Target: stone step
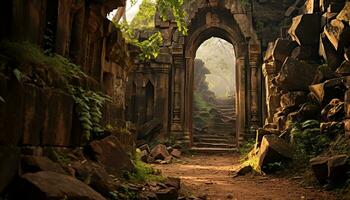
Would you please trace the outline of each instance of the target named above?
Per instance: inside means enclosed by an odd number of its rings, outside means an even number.
[[[194,146],[196,147],[200,147],[215,148],[234,148],[235,146],[234,144],[226,143],[215,143],[199,142],[194,142]]]
[[[229,153],[238,153],[238,149],[236,148],[213,148],[197,147],[193,147],[189,150],[191,153],[195,153],[212,154]]]
[[[233,134],[226,133],[228,134],[193,134],[193,137],[204,138],[231,138],[235,137],[235,135]]]
[[[210,138],[202,137],[198,137],[193,139],[197,139],[195,140],[199,142],[210,143],[224,143],[231,144],[235,141],[233,141],[233,137],[231,138]]]

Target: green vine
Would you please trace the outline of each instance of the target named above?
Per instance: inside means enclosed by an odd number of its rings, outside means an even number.
[[[144,61],[152,59],[156,59],[158,57],[160,50],[160,46],[161,46],[163,42],[163,38],[161,33],[157,32],[153,34],[147,39],[143,41],[139,41],[136,37],[134,31],[129,24],[125,23],[122,23],[117,25],[120,29],[122,31],[123,35],[127,42],[136,46],[140,49],[141,53],[138,55],[138,59]]]
[[[103,133],[102,127],[100,123],[102,118],[102,113],[101,111],[105,102],[107,101],[111,101],[111,98],[109,96],[89,90],[84,90],[83,88],[74,86],[72,85],[68,85],[68,89],[69,93],[73,96],[76,106],[75,112],[77,113],[82,126],[83,132],[87,140],[91,140],[92,132],[96,136]]]

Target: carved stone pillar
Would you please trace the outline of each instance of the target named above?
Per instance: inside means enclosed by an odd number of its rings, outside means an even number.
[[[245,132],[246,124],[246,87],[245,80],[246,82],[245,61],[245,57],[243,56],[239,56],[241,57],[237,57],[236,61],[237,73],[237,83],[236,87],[238,88],[237,91],[237,101],[236,108],[237,112],[236,131],[236,141],[238,146],[242,141],[243,141]]]
[[[259,115],[259,84],[258,86],[259,79],[259,75],[258,64],[260,56],[260,45],[256,44],[250,44],[249,47],[249,55],[250,75],[250,83],[251,81],[250,88],[250,94],[251,102],[250,100],[251,121],[251,125],[254,127],[258,127],[259,125],[260,120]]]
[[[173,100],[172,121],[171,127],[171,131],[174,132],[182,132],[183,128],[181,120],[182,100],[183,96],[182,95],[182,84],[183,84],[181,80],[182,71],[184,67],[183,55],[183,51],[182,48],[173,48]]]
[[[274,62],[270,62],[268,63],[264,63],[262,66],[262,71],[265,78],[266,105],[267,111],[267,119],[265,120],[265,124],[268,123],[272,123],[273,121],[273,116],[280,103],[280,95],[277,90],[277,87],[272,84],[272,80],[276,75],[276,68],[277,68]]]

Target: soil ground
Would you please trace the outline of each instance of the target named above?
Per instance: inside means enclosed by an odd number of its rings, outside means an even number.
[[[179,161],[166,165],[154,165],[154,167],[161,170],[163,175],[181,178],[182,187],[192,192],[193,195],[197,197],[203,197],[212,200],[224,200],[228,199],[247,200],[297,200],[301,199],[316,200],[330,200],[337,199],[331,193],[315,188],[305,188],[301,186],[297,179],[278,178],[270,176],[257,176],[249,175],[233,178],[232,173],[239,165],[239,160],[240,158],[238,154],[227,154],[225,155],[203,155],[185,156]]]

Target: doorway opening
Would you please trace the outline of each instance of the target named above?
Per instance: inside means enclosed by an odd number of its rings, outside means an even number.
[[[197,50],[194,62],[193,95],[193,127],[193,145],[196,147],[219,148],[235,148],[236,124],[236,58],[234,48],[232,44],[223,39],[215,37],[212,37],[201,44]]]

